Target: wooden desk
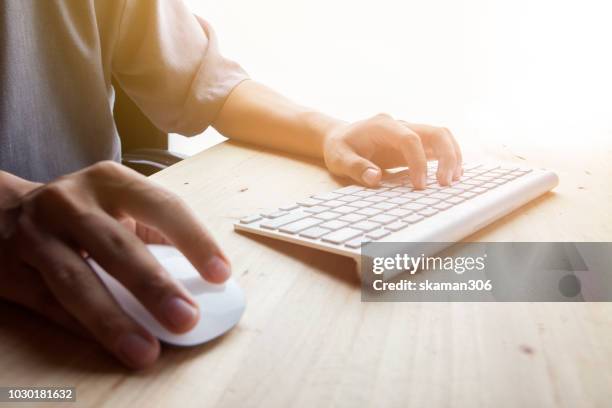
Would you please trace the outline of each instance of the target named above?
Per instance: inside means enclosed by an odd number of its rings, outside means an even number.
[[[232,259],[234,274],[248,295],[248,308],[239,326],[224,337],[203,346],[189,349],[166,348],[159,363],[150,371],[136,374],[126,371],[97,346],[78,339],[14,307],[0,305],[0,385],[76,385],[78,406],[145,407],[232,407],[339,406],[343,407],[426,406],[488,407],[609,406],[612,393],[612,304],[482,304],[360,303],[360,292],[352,260],[285,243],[233,232],[232,222],[239,217],[339,185],[318,163],[302,161],[226,142],[155,176],[155,180],[177,192],[198,212]],[[542,150],[488,139],[486,143],[467,142],[495,159],[553,168],[559,172],[561,183],[555,194],[548,194],[469,238],[477,240],[612,240],[610,175],[612,159],[611,143],[602,137],[600,145]]]

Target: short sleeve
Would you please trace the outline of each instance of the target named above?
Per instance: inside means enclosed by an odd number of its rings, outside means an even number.
[[[237,63],[221,56],[213,29],[206,21],[196,16],[179,0],[125,0],[112,62],[112,72],[119,84],[156,126],[165,131],[189,135],[200,134],[213,122],[233,87],[249,77]]]

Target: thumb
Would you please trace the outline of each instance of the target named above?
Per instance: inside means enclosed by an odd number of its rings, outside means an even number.
[[[341,159],[342,173],[350,177],[358,183],[371,187],[375,187],[379,185],[382,177],[382,170],[375,164],[351,150],[348,150],[343,154]]]

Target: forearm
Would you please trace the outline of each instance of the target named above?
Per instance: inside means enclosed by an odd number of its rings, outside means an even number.
[[[217,130],[225,136],[232,139],[298,154],[321,158],[323,154],[323,146],[325,138],[338,126],[343,122],[295,103],[265,86],[251,80],[240,83],[229,96],[213,125]]]

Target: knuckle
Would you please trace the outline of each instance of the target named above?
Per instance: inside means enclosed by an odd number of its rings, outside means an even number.
[[[124,176],[126,172],[124,167],[118,163],[110,160],[105,160],[96,163],[88,168],[87,168],[86,172],[89,176],[96,177],[115,178],[119,178]]]
[[[378,113],[372,117],[373,120],[378,121],[385,121],[392,120],[392,116],[386,113]]]
[[[132,291],[136,294],[143,296],[159,298],[160,299],[164,297],[164,294],[175,291],[173,283],[169,279],[164,271],[159,268],[151,268],[149,273],[145,274],[134,279],[130,286]]]
[[[347,164],[348,169],[347,169],[349,173],[355,175],[359,175],[368,167],[366,162],[365,162],[359,158],[355,157],[351,159],[350,159]]]
[[[42,201],[46,204],[53,204],[69,202],[70,200],[70,195],[67,190],[67,183],[62,180],[57,180],[59,181],[52,182],[43,187],[35,196],[34,200],[38,201]]]
[[[447,137],[453,136],[450,130],[448,128],[444,127],[441,127],[437,128],[438,133]]]
[[[25,201],[24,206],[25,212],[31,215],[37,214],[41,215],[49,213],[55,213],[58,209],[64,213],[68,212],[70,216],[74,214],[78,211],[78,205],[71,191],[70,181],[65,179],[52,182],[44,186],[36,192],[31,199]]]
[[[118,312],[112,312],[108,313],[105,313],[105,319],[96,319],[95,330],[97,336],[107,342],[111,342],[122,334],[130,330],[132,324],[128,317]]]
[[[419,136],[413,131],[409,129],[407,129],[402,131],[402,137],[405,141],[411,145],[419,145],[421,144],[421,140]]]
[[[53,282],[53,286],[64,288],[70,288],[74,289],[77,284],[77,280],[75,278],[78,273],[79,272],[69,265],[65,264],[62,260],[57,259],[53,257],[42,255],[40,261],[45,261],[45,268],[41,269],[41,273],[51,282]],[[68,298],[63,300],[68,303],[73,303],[78,301],[78,297]]]

